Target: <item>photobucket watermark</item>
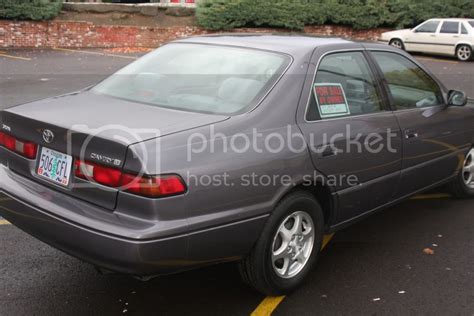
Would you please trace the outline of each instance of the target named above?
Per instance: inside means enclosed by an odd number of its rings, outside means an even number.
[[[386,151],[397,154],[397,150],[394,146],[395,141],[400,139],[400,134],[389,128],[381,133],[375,132],[368,133],[354,132],[350,124],[347,124],[342,132],[333,133],[323,132],[309,132],[305,134],[297,127],[293,125],[289,125],[284,128],[263,131],[255,128],[248,132],[244,133],[242,132],[229,135],[222,132],[217,132],[214,125],[209,125],[209,133],[194,133],[189,136],[187,142],[187,158],[188,162],[192,161],[193,155],[204,154],[225,153],[249,154],[254,153],[260,154],[265,153],[276,154],[285,151],[298,154],[309,150],[314,154],[322,154],[330,149],[334,154],[349,153],[363,153],[376,154]]]
[[[359,180],[357,176],[353,174],[345,175],[333,175],[325,176],[315,171],[311,174],[304,175],[302,178],[297,181],[289,174],[260,174],[255,172],[242,174],[237,176],[233,176],[227,172],[210,175],[197,175],[193,174],[188,171],[184,180],[190,187],[273,187],[302,185],[310,187],[317,183],[325,186],[334,187],[351,187],[359,185]]]
[[[379,133],[364,133],[358,130],[354,131],[348,123],[339,133],[303,133],[297,125],[290,125],[268,130],[261,130],[254,128],[249,132],[241,132],[228,135],[217,130],[215,125],[210,125],[207,133],[192,133],[189,137],[173,138],[173,144],[168,143],[163,149],[161,145],[166,136],[162,137],[160,129],[134,129],[119,125],[108,125],[97,128],[84,125],[74,125],[67,134],[67,154],[74,158],[73,174],[87,181],[74,181],[74,187],[87,186],[104,179],[96,174],[103,167],[109,167],[120,171],[124,170],[125,164],[135,160],[133,174],[138,180],[152,169],[152,174],[160,174],[162,157],[166,157],[168,161],[176,148],[182,148],[183,154],[186,150],[187,157],[180,156],[189,163],[195,155],[211,155],[215,153],[235,153],[243,155],[266,154],[276,154],[283,153],[282,158],[289,153],[298,154],[304,153],[321,154],[330,149],[336,154],[359,153],[370,153],[375,154],[385,151],[396,153],[395,139],[399,139],[400,135],[390,129]],[[280,185],[287,186],[295,184],[295,179],[288,175],[250,173],[239,175],[238,179],[225,173],[217,175],[201,175],[197,178],[188,172],[185,182],[203,186],[269,186]],[[302,179],[303,184],[323,183],[333,187],[357,185],[359,179],[354,175],[341,175],[325,177],[316,173]],[[121,182],[112,182],[112,187],[125,190],[136,183],[128,181],[123,188]],[[106,177],[114,177],[114,172],[108,172]]]

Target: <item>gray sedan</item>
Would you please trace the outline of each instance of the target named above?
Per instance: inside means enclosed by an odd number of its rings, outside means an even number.
[[[287,293],[298,287],[316,263],[324,236],[425,190],[448,184],[457,197],[474,197],[474,108],[463,92],[448,90],[426,69],[403,51],[377,44],[353,42],[335,38],[258,35],[220,35],[189,38],[167,44],[126,67],[95,86],[73,93],[13,107],[0,112],[0,215],[33,236],[102,270],[128,274],[143,279],[222,262],[238,261],[243,279],[261,292],[272,295]]]

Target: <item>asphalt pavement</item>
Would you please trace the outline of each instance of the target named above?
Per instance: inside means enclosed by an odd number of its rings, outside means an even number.
[[[303,287],[287,297],[268,299],[241,283],[235,264],[226,264],[144,282],[120,275],[101,275],[91,266],[56,250],[29,236],[15,227],[0,219],[0,315],[149,315],[266,315],[266,311],[278,315],[419,315],[474,315],[474,201],[454,199],[438,192],[407,202],[375,215],[336,234],[326,247],[316,269],[312,272]],[[109,54],[98,51],[0,51],[0,108],[87,87],[134,60],[135,55],[123,55]],[[418,56],[448,87],[465,91],[474,99],[474,63],[461,63],[452,59]],[[435,252],[430,255],[422,251],[428,247]]]

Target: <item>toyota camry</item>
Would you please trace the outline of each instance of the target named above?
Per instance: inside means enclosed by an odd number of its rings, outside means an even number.
[[[238,262],[243,280],[263,293],[274,295],[287,293],[298,287],[316,264],[324,236],[423,191],[446,184],[457,197],[474,197],[474,108],[463,92],[448,89],[424,67],[402,50],[375,43],[358,43],[336,38],[273,35],[219,35],[183,39],[164,45],[90,88],[9,108],[0,112],[0,215],[21,229],[50,245],[106,271],[122,273],[143,279],[223,262]]]

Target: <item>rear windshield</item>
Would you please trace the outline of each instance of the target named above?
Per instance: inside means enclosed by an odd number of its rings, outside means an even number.
[[[93,92],[136,102],[149,104],[153,106],[197,112],[225,115],[230,115],[244,112],[257,104],[270,89],[286,68],[290,62],[290,58],[285,55],[258,50],[209,45],[176,43],[166,45],[149,54],[124,68],[108,78],[93,88]]]

